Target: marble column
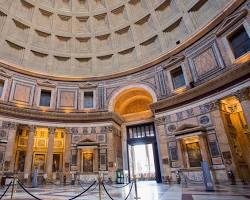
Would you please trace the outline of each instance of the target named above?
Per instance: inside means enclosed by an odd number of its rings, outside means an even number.
[[[13,123],[10,123],[8,129],[9,129],[8,132],[8,141],[6,146],[5,157],[5,162],[6,162],[10,163],[8,171],[13,172],[14,172],[15,158],[15,143],[17,128],[17,124]]]
[[[201,134],[200,136],[199,134],[199,142],[202,158],[203,161],[207,161],[210,165],[210,161],[209,157],[207,144],[206,140],[205,135]]]
[[[33,153],[34,140],[35,134],[35,128],[36,130],[35,126],[29,126],[29,131],[28,144],[26,154],[25,160],[24,173],[24,179],[26,179],[26,180],[30,177],[31,173],[31,172]]]
[[[82,158],[81,160],[82,153],[81,149],[78,149],[77,152],[77,171],[81,173],[82,173],[81,162]]]
[[[52,179],[52,173],[53,157],[54,142],[54,138],[55,128],[51,127],[49,127],[48,130],[49,133],[48,144],[47,156],[46,163],[46,171],[48,179]]]
[[[247,133],[249,140],[250,138],[250,87],[246,88],[245,88],[241,90],[237,91],[235,95],[240,102],[243,112],[244,115],[246,120],[247,126],[246,131],[246,135]]]
[[[65,144],[64,153],[63,171],[64,174],[66,174],[70,172],[70,163],[71,147],[71,131],[68,129],[65,130],[64,140]]]

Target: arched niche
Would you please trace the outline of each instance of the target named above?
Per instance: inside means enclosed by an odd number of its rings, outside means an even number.
[[[118,114],[126,121],[134,121],[143,120],[151,118],[153,114],[151,110],[150,109],[150,104],[154,102],[154,98],[149,91],[144,88],[140,87],[133,87],[131,88],[127,88],[119,92],[114,98],[112,104],[113,105],[112,110]]]

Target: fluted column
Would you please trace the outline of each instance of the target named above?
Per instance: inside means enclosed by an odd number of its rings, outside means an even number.
[[[47,157],[46,162],[46,171],[48,179],[51,179],[52,177],[52,172],[53,156],[54,141],[54,137],[55,129],[56,128],[50,127],[48,129],[49,134],[48,143]]]
[[[31,174],[31,170],[33,153],[34,140],[35,134],[35,128],[36,130],[35,126],[30,126],[29,128],[29,132],[28,143],[26,155],[25,159],[24,174],[24,178],[27,179],[29,178]]]
[[[70,129],[66,129],[65,132],[64,142],[65,142],[64,156],[63,169],[64,174],[67,173],[69,173],[70,169],[70,163],[71,147],[71,133]]]
[[[10,164],[8,170],[8,171],[13,172],[14,172],[15,154],[14,156],[15,150],[15,141],[17,129],[17,124],[15,123],[10,122],[9,125],[8,130],[9,128],[8,135],[8,141],[6,146],[5,157],[5,162],[11,163]]]

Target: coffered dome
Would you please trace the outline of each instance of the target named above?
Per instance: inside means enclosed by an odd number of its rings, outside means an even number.
[[[228,5],[234,0],[0,0],[0,39],[1,44],[0,53],[1,60],[17,68],[31,72],[60,77],[88,77],[109,75],[127,71],[138,67],[155,60],[175,49],[197,33],[212,20]]]

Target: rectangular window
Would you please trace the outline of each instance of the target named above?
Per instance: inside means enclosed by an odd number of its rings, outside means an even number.
[[[51,91],[47,90],[41,90],[40,99],[40,104],[38,105],[46,107],[50,107],[51,95]]]
[[[245,54],[250,50],[250,39],[244,27],[242,26],[238,29],[228,37],[228,40],[231,46],[233,52],[236,59]]]
[[[4,80],[0,80],[0,98],[1,98],[3,94],[4,84]]]
[[[94,106],[94,96],[93,91],[87,91],[89,92],[84,92],[84,108],[93,108]]]
[[[170,72],[171,74],[173,84],[173,88],[176,89],[177,89],[186,85],[184,75],[181,67],[179,67],[175,69]]]

